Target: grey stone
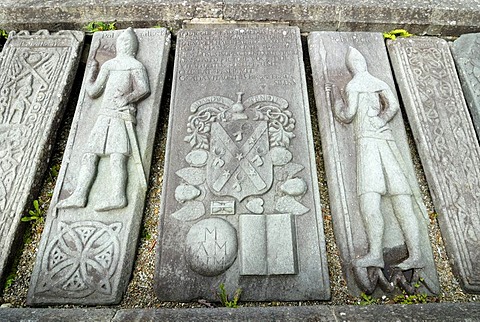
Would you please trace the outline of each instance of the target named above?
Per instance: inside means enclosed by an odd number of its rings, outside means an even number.
[[[480,50],[480,34],[464,34],[454,41],[451,47],[452,54],[455,62],[465,98],[471,114],[477,135],[480,135],[480,58],[478,54]]]
[[[31,305],[43,305],[56,303],[97,304],[111,304],[119,302],[126,288],[131,273],[142,216],[160,102],[171,35],[165,29],[128,29],[124,31],[114,31],[94,33],[85,76],[60,173],[49,210],[32,277],[27,302]]]
[[[261,28],[221,27],[192,28],[180,31],[178,35],[165,168],[155,281],[155,290],[160,300],[175,301],[187,301],[198,298],[218,301],[219,284],[224,283],[227,290],[242,289],[242,300],[286,300],[329,299],[329,288],[322,221],[307,95],[299,30],[295,27]],[[174,191],[191,180],[180,174],[194,165],[206,172],[206,181],[194,187],[205,192],[191,201],[203,204],[206,213],[199,217],[182,219],[175,215],[186,206],[175,199]]]
[[[13,308],[9,309],[0,309],[0,322],[24,321],[35,322],[43,322],[50,321],[48,322],[58,321],[56,322],[71,321],[100,322],[111,321],[115,316],[117,311],[112,309],[55,309],[50,308],[46,309],[18,308]]]
[[[12,248],[19,236],[21,218],[32,206],[32,201],[38,193],[39,187],[47,166],[53,141],[64,111],[78,64],[84,36],[82,32],[63,31],[50,35],[47,31],[43,30],[31,35],[25,31],[17,33],[11,32],[0,57],[0,257],[0,278],[4,276]]]
[[[452,260],[454,270],[466,292],[480,292],[480,251],[478,246],[480,237],[480,188],[478,182],[480,175],[480,149],[457,76],[454,63],[447,42],[437,38],[416,37],[387,43],[396,77],[402,96],[430,189],[448,254]]]
[[[411,0],[395,1],[373,0],[271,0],[267,1],[245,0],[170,0],[159,3],[149,0],[125,0],[120,3],[110,0],[93,3],[82,1],[72,1],[50,0],[49,2],[4,0],[0,5],[0,19],[3,28],[35,30],[40,29],[79,29],[92,21],[117,21],[118,27],[132,26],[147,26],[162,25],[177,30],[187,23],[208,23],[229,22],[262,24],[267,23],[296,25],[304,32],[319,30],[354,31],[386,31],[402,27],[415,34],[444,35],[459,35],[463,33],[480,31],[480,7],[477,0]]]
[[[224,308],[192,308],[172,309],[168,308],[150,309],[106,309],[94,308],[86,309],[72,308],[66,309],[44,308],[12,308],[0,310],[0,322],[23,321],[139,321],[145,322],[150,321],[281,321],[377,321],[383,322],[398,321],[462,321],[466,322],[475,321],[480,318],[480,303],[431,303],[419,305],[370,305],[366,306],[352,305],[333,306],[329,305],[315,305],[264,307],[240,307],[236,309]]]
[[[378,33],[355,33],[313,32],[308,38],[321,135],[335,236],[340,249],[342,263],[350,292],[357,295],[361,292],[379,294],[394,291],[396,287],[410,293],[416,292],[415,283],[422,280],[421,292],[439,293],[439,286],[427,230],[428,218],[414,173],[401,115],[382,35]]]

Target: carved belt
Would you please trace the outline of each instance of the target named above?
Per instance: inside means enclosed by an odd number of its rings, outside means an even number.
[[[112,110],[106,109],[101,109],[99,113],[100,115],[109,116],[107,117],[117,118],[131,123],[136,124],[136,120],[135,116],[131,115],[130,113]]]

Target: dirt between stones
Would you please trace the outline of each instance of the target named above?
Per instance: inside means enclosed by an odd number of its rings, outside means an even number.
[[[157,230],[160,210],[164,160],[174,56],[175,39],[172,39],[172,49],[169,56],[169,62],[163,95],[158,128],[154,148],[151,172],[141,235],[131,281],[121,303],[113,308],[187,308],[219,306],[219,303],[208,303],[203,301],[184,303],[158,301],[154,293],[153,280],[155,265],[155,246],[158,234]],[[306,43],[306,34],[302,34],[302,38],[310,107],[315,143],[316,159],[327,249],[327,256],[331,290],[331,301],[275,302],[240,302],[241,307],[325,305],[368,304],[365,299],[350,296],[342,272],[339,253],[334,237],[332,221],[330,214],[328,191],[321,147],[313,90],[313,84]],[[417,176],[430,219],[429,235],[433,248],[436,266],[441,286],[441,293],[436,297],[427,297],[427,302],[469,302],[480,301],[480,296],[464,293],[461,289],[458,280],[453,276],[426,181],[406,115],[402,113],[406,127],[409,142]],[[11,271],[3,288],[3,294],[0,298],[1,307],[25,307],[26,296],[43,227],[43,219],[27,223],[23,247],[19,250]],[[76,105],[85,67],[85,59],[82,60],[74,85],[72,94],[58,133],[49,168],[60,165]],[[42,190],[38,198],[42,209],[46,211],[55,185],[56,177],[55,170],[46,173]],[[402,298],[392,296],[372,301],[378,304],[400,303]],[[85,47],[83,57],[87,57],[90,37]],[[57,307],[76,307],[71,304]],[[234,290],[226,290],[233,294]]]

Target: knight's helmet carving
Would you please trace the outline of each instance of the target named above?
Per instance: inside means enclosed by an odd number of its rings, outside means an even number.
[[[132,27],[129,27],[121,33],[121,34],[117,39],[116,43],[116,47],[117,53],[123,53],[128,55],[135,56],[137,52],[138,48],[138,39]]]
[[[349,71],[354,74],[360,72],[367,71],[367,63],[364,57],[356,48],[349,46],[349,48],[347,52],[345,60],[346,60],[346,65]]]

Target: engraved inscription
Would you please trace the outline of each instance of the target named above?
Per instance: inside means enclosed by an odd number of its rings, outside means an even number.
[[[190,268],[201,275],[208,276],[215,276],[221,274],[232,265],[237,255],[237,240],[235,228],[225,220],[218,218],[207,218],[198,222],[191,227],[187,235],[185,243],[186,247],[185,252]]]
[[[145,66],[135,58],[138,47],[138,39],[132,28],[127,28],[118,38],[116,44],[117,56],[103,64],[97,76],[98,68],[98,62],[94,59],[90,68],[89,83],[86,88],[87,94],[93,98],[98,98],[103,95],[102,105],[92,132],[82,160],[82,165],[78,174],[76,187],[71,196],[57,204],[57,208],[82,208],[87,205],[90,189],[95,179],[98,164],[100,157],[107,156],[110,160],[110,180],[111,196],[95,207],[96,211],[107,211],[126,207],[128,203],[126,196],[127,179],[127,162],[131,155],[138,171],[137,177],[140,181],[142,187],[146,189],[146,180],[134,127],[136,110],[135,104],[142,100],[150,94],[149,82]]]
[[[257,73],[258,68],[274,68],[283,64],[288,57],[297,54],[295,46],[296,40],[294,31],[275,30],[273,29],[262,31],[262,44],[258,43],[258,31],[251,29],[226,29],[221,31],[221,36],[206,30],[199,38],[199,32],[190,33],[189,31],[184,32],[184,38],[192,45],[187,48],[183,48],[179,57],[181,63],[178,72],[180,81],[196,82],[204,80],[216,81],[235,80],[257,80],[269,84],[283,86],[290,86],[298,83],[293,75],[282,73]],[[223,53],[219,56],[217,52]]]
[[[423,292],[437,293],[439,289],[427,228],[428,218],[415,175],[392,78],[388,65],[388,59],[380,33],[354,33],[314,32],[309,37],[309,48],[314,79],[316,84],[315,91],[318,110],[326,117],[319,119],[323,149],[325,153],[327,176],[331,192],[330,199],[336,237],[341,246],[342,263],[350,290],[354,294],[366,293],[378,295],[400,290],[408,294]],[[302,192],[302,183],[289,179],[281,188],[294,194]]]

